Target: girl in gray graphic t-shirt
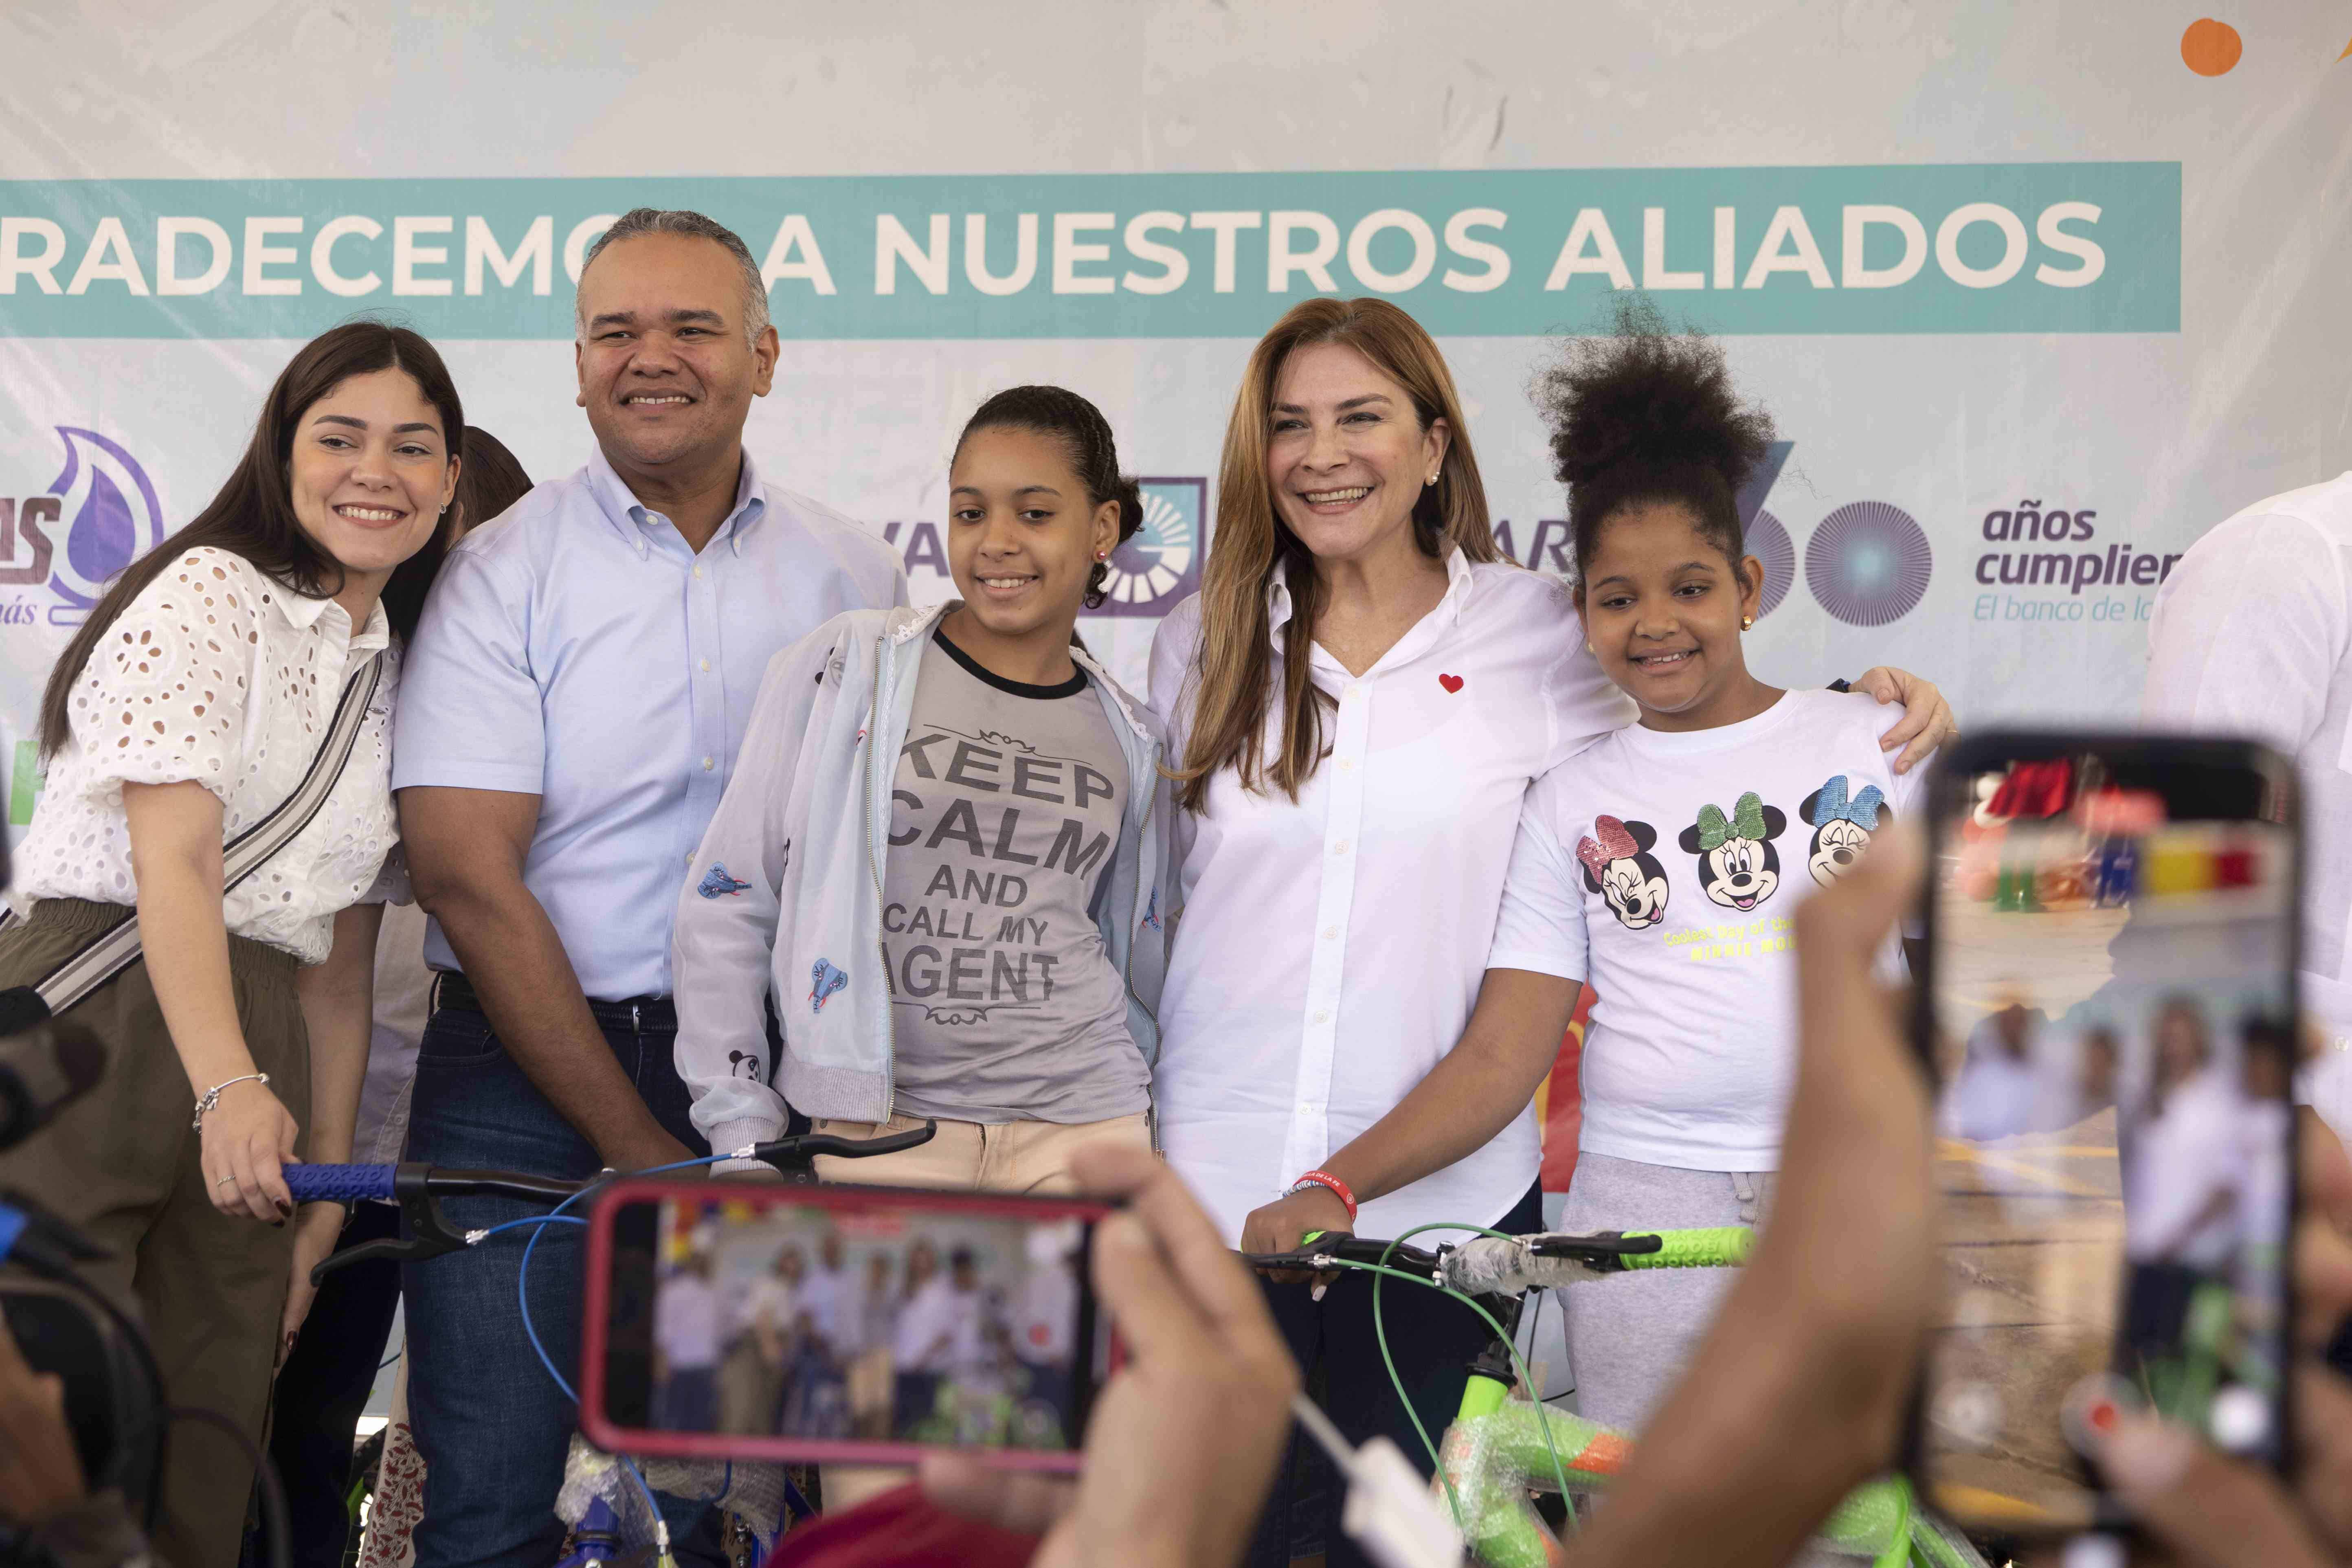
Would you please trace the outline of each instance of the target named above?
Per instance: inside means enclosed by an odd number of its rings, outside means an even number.
[[[865,1137],[938,1120],[934,1140],[902,1154],[857,1162],[854,1180],[1007,1190],[1067,1190],[1069,1151],[1096,1138],[1147,1144],[1153,1005],[1164,952],[1158,887],[1159,745],[1142,706],[1114,685],[1073,637],[1080,610],[1101,604],[1110,553],[1141,526],[1138,485],[1120,476],[1109,426],[1088,401],[1059,387],[1024,386],[993,396],[969,421],[951,460],[948,554],[961,599],[935,611],[855,612],[824,626],[772,667],[733,778],[690,873],[677,930],[678,1059],[714,1147],[739,1147],[781,1131],[786,1097],[824,1130]],[[761,1003],[772,991],[782,1026],[782,1061],[768,1075]],[[845,837],[875,852],[841,859],[844,876],[793,859],[835,852]],[[822,786],[834,733],[861,763]]]

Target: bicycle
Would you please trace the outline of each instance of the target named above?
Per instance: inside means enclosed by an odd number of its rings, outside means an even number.
[[[1290,1252],[1244,1255],[1244,1261],[1263,1271],[1319,1273],[1347,1268],[1372,1274],[1374,1327],[1391,1378],[1435,1468],[1432,1489],[1448,1508],[1468,1552],[1489,1568],[1544,1568],[1560,1560],[1561,1545],[1530,1502],[1530,1489],[1559,1492],[1570,1525],[1576,1518],[1573,1494],[1604,1490],[1633,1452],[1629,1435],[1545,1405],[1516,1343],[1525,1300],[1538,1290],[1651,1268],[1738,1267],[1749,1256],[1755,1233],[1745,1227],[1576,1235],[1544,1233],[1516,1237],[1492,1231],[1429,1250],[1406,1244],[1423,1231],[1479,1228],[1433,1224],[1389,1242],[1336,1233],[1310,1233]],[[1477,1310],[1495,1336],[1470,1363],[1454,1419],[1433,1443],[1406,1398],[1381,1325],[1380,1289],[1390,1277],[1447,1292]],[[1893,1477],[1868,1483],[1845,1498],[1816,1531],[1817,1542],[1834,1552],[1873,1559],[1876,1568],[1985,1568],[1984,1560],[1957,1532],[1915,1505],[1907,1481]]]
[[[295,1202],[392,1200],[403,1210],[404,1234],[331,1254],[310,1270],[314,1287],[335,1270],[372,1258],[415,1261],[476,1246],[504,1231],[530,1227],[517,1283],[525,1331],[549,1376],[576,1403],[576,1394],[541,1343],[530,1319],[528,1293],[530,1259],[548,1225],[586,1223],[562,1211],[614,1181],[747,1158],[761,1160],[789,1178],[806,1179],[793,1167],[818,1154],[854,1159],[889,1154],[918,1147],[935,1137],[935,1122],[877,1139],[851,1140],[830,1134],[803,1134],[632,1173],[604,1171],[582,1181],[492,1170],[442,1170],[422,1162],[393,1164],[287,1164],[281,1171]],[[552,1204],[551,1212],[463,1230],[453,1228],[439,1206],[442,1198],[496,1195]],[[616,1511],[603,1502],[592,1500],[574,1534],[583,1544],[565,1560],[567,1568],[587,1568],[611,1559],[624,1535]],[[667,1531],[645,1473],[632,1460],[621,1459],[653,1520],[652,1532],[663,1562],[668,1562]],[[372,1478],[353,1487],[349,1498],[354,1519],[373,1500]],[[814,1512],[804,1498],[797,1499],[803,1515]],[[796,1497],[798,1489],[785,1481],[787,1497]]]

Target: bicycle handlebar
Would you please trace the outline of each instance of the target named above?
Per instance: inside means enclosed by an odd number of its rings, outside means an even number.
[[[1654,1251],[1629,1250],[1617,1256],[1618,1266],[1626,1270],[1684,1268],[1736,1267],[1745,1265],[1753,1250],[1755,1231],[1746,1226],[1675,1229],[1625,1237],[1626,1241],[1654,1240],[1660,1245]],[[1577,1257],[1573,1250],[1554,1251],[1547,1246],[1545,1237],[1531,1239],[1530,1251],[1538,1257]]]
[[[437,1169],[425,1163],[394,1164],[289,1163],[280,1171],[296,1202],[389,1200],[400,1203],[406,1221],[404,1237],[381,1238],[329,1256],[310,1271],[314,1286],[336,1269],[373,1258],[413,1260],[458,1249],[479,1235],[454,1232],[437,1206],[442,1197],[497,1195],[562,1205],[591,1188],[638,1173],[603,1173],[583,1181],[514,1172]],[[891,1153],[919,1146],[936,1135],[936,1123],[928,1121],[921,1127],[880,1138],[857,1140],[813,1133],[767,1142],[719,1158],[749,1157],[780,1167],[785,1159],[823,1154],[854,1159]]]
[[[499,1195],[559,1202],[608,1178],[604,1175],[578,1181],[499,1171],[446,1170],[415,1164],[367,1164],[298,1163],[280,1167],[289,1191],[296,1202],[392,1200],[399,1196],[399,1176],[403,1171],[421,1171],[421,1189],[437,1196]],[[830,1134],[806,1134],[754,1145],[747,1156],[773,1164],[785,1158],[821,1155],[860,1158],[896,1152],[928,1142],[933,1131],[927,1127],[872,1140],[851,1140]]]
[[[1746,1227],[1711,1227],[1578,1236],[1557,1233],[1477,1238],[1429,1250],[1339,1233],[1310,1234],[1297,1247],[1284,1253],[1244,1255],[1248,1265],[1265,1270],[1322,1271],[1337,1264],[1386,1266],[1422,1274],[1469,1294],[1517,1294],[1528,1289],[1634,1269],[1731,1267],[1744,1265],[1752,1250],[1754,1233]]]

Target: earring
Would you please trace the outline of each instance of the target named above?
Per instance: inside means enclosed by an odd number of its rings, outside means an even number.
[[[1097,551],[1096,558],[1098,563],[1107,561],[1108,552],[1108,551]]]
[[[1586,650],[1589,654],[1596,652],[1591,642],[1588,640],[1584,644]]]
[[[1433,487],[1437,484],[1440,475],[1436,473],[1432,473],[1425,481],[1426,486]]]
[[[1743,631],[1751,628],[1755,623],[1753,616],[1743,616],[1740,625]]]

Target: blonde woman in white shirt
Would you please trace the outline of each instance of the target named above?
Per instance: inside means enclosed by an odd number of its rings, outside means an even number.
[[[387,734],[397,676],[394,636],[411,632],[446,537],[463,410],[439,355],[416,333],[362,321],[335,328],[301,350],[272,385],[245,458],[215,499],[168,545],[132,565],[98,605],[52,673],[42,709],[47,784],[17,859],[23,922],[0,932],[0,986],[30,986],[135,908],[143,957],[66,1013],[103,1042],[109,1064],[102,1083],[0,1162],[0,1186],[24,1192],[110,1249],[92,1268],[99,1284],[142,1306],[170,1403],[214,1410],[257,1439],[276,1362],[308,1308],[308,1267],[332,1248],[342,1217],[339,1205],[306,1205],[298,1221],[280,1167],[301,1153],[346,1160],[366,1060],[379,903],[368,902],[394,842]],[[189,1433],[169,1445],[157,1546],[165,1561],[190,1565],[235,1562],[253,1473],[242,1447]],[[316,818],[244,883],[224,895],[223,842],[276,810],[318,756],[353,662],[373,650],[385,664],[348,763]]]
[[[1308,1229],[1394,1237],[1424,1223],[1539,1229],[1538,1139],[1530,1100],[1556,1054],[1568,1015],[1528,1025],[1550,990],[1483,978],[1522,799],[1531,781],[1635,713],[1584,651],[1566,588],[1500,559],[1460,404],[1442,353],[1414,321],[1385,300],[1305,301],[1280,321],[1252,353],[1226,436],[1204,591],[1170,614],[1153,647],[1151,703],[1167,723],[1180,810],[1172,821],[1171,943],[1153,1094],[1164,1148],[1230,1240],[1253,1252],[1287,1249]],[[1331,1363],[1329,1414],[1352,1439],[1385,1433],[1418,1458],[1423,1451],[1382,1372],[1359,1276],[1312,1292],[1303,1282],[1269,1285],[1269,1300],[1301,1364]],[[1398,1372],[1433,1432],[1448,1417],[1486,1331],[1472,1313],[1430,1292],[1390,1291],[1382,1306]],[[1251,1561],[1276,1563],[1315,1541],[1314,1521],[1294,1532],[1286,1489],[1277,1489]],[[1912,696],[1916,735],[1943,714],[1931,687],[1874,670],[1874,689]],[[1322,1538],[1335,1565],[1361,1560],[1327,1519]],[[1463,1034],[1481,1001],[1513,1027]]]

